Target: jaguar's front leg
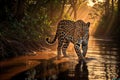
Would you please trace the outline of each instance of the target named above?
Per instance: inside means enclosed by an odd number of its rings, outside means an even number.
[[[73,45],[75,46],[74,47],[79,60],[83,59],[81,60],[85,61],[85,59],[82,53],[81,54],[80,45],[81,44],[77,43]]]
[[[88,46],[89,45],[82,45],[83,55],[85,57],[87,52]]]
[[[82,43],[83,56],[85,57],[88,49],[88,39],[86,42],[85,39]]]

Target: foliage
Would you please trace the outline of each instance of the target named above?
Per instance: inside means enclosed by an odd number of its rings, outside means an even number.
[[[21,20],[17,20],[15,17],[11,16],[7,16],[7,20],[6,20],[8,25],[1,25],[0,28],[0,35],[2,35],[12,39],[14,39],[22,41],[28,41],[26,40],[33,41],[38,41],[50,35],[51,30],[50,26],[52,21],[51,21],[49,16],[48,15],[48,11],[47,13],[48,7],[44,5],[44,2],[48,1],[47,0],[42,2],[40,3],[41,2],[38,0],[39,1],[35,0],[28,0],[26,1],[25,2],[26,5],[23,7],[25,7],[24,11],[24,15],[22,19]],[[14,13],[8,12],[5,13],[8,14],[12,14]],[[6,7],[7,10],[9,10],[12,8]],[[38,3],[42,4],[40,5],[38,5]],[[37,8],[38,10],[35,9]],[[54,0],[56,1],[58,0]],[[37,11],[34,11],[35,10]]]
[[[56,22],[59,17],[58,14],[60,15],[59,13],[59,9],[61,9],[61,4],[62,4],[60,0],[24,0],[0,0],[0,36],[0,49],[2,49],[0,56],[1,59],[4,58],[12,57],[23,54],[24,52],[28,51],[43,49],[42,47],[41,45],[45,43],[44,42],[46,37],[51,36],[52,30],[50,26],[53,22]],[[38,42],[42,44],[40,45],[38,44]]]

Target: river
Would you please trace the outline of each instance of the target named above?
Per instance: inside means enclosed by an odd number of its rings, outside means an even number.
[[[113,39],[105,38],[100,38],[90,37],[89,44],[89,46],[86,58],[86,63],[80,62],[79,63],[76,54],[72,51],[68,50],[68,52],[69,58],[63,58],[60,60],[53,60],[55,59],[49,60],[41,60],[41,64],[37,66],[36,67],[23,72],[15,76],[10,80],[119,80],[120,78],[120,49],[119,44],[112,40]]]

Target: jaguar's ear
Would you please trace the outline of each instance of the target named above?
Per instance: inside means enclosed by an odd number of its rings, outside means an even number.
[[[87,22],[88,27],[90,27],[90,22]]]

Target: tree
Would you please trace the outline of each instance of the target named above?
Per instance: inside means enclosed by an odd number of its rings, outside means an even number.
[[[77,7],[76,9],[77,5],[77,0],[70,0],[71,6],[73,7],[74,13],[74,18],[76,21],[77,15]]]
[[[19,21],[20,20],[23,18],[24,14],[25,4],[26,0],[0,0],[0,7],[1,5],[0,10],[0,17],[2,21],[4,20],[8,20],[9,18],[13,18]]]
[[[111,1],[112,5],[111,8],[112,6],[112,15],[114,11],[114,0],[113,0]]]
[[[106,0],[105,5],[105,15],[108,16],[109,14],[109,0]]]
[[[120,23],[120,0],[118,0],[118,21],[119,25],[120,25],[119,21]]]

